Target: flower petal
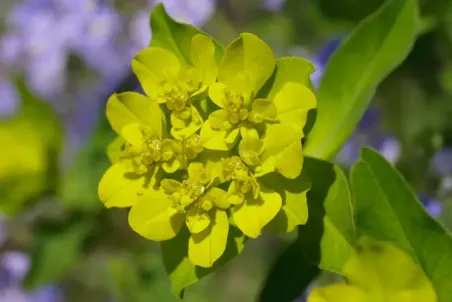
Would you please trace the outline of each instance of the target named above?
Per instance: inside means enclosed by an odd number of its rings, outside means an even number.
[[[206,267],[212,267],[215,262],[219,259],[226,249],[227,240],[229,229],[229,221],[226,212],[221,210],[212,211],[212,222],[209,227],[200,233],[196,234],[192,234],[189,240],[189,250],[188,252],[190,261],[197,266]]]
[[[109,99],[107,103],[106,110],[107,117],[113,129],[117,134],[121,135],[123,127],[132,123],[142,124],[148,126],[161,138],[162,132],[162,114],[158,103],[143,95],[133,92],[126,92],[119,94],[113,94]]]
[[[282,204],[282,198],[278,193],[269,191],[267,189],[261,188],[260,196],[256,199],[250,199],[249,196],[244,203],[234,208],[232,216],[235,223],[242,232],[249,237],[256,238],[260,236],[262,228],[270,222],[277,214],[281,208]]]
[[[273,101],[264,99],[258,99],[253,102],[252,107],[252,112],[262,114],[265,120],[273,121],[277,119],[277,112],[278,114],[277,108]]]
[[[218,73],[218,69],[214,55],[215,55],[215,47],[213,43],[211,38],[205,35],[198,34],[192,39],[191,50],[191,54],[192,62],[195,68],[195,71],[202,83],[201,87],[194,95],[201,93],[210,85],[215,82]]]
[[[259,164],[260,160],[259,156],[263,143],[260,139],[256,131],[241,131],[243,136],[239,144],[239,153],[241,160],[249,166],[253,167]]]
[[[178,192],[183,189],[183,184],[173,179],[163,179],[160,183],[161,186],[166,193],[171,193]]]
[[[213,129],[208,121],[205,121],[201,129],[200,137],[204,147],[208,149],[222,151],[227,151],[233,148],[237,141],[239,137],[239,130],[238,128],[230,130],[231,131]]]
[[[105,173],[100,181],[98,188],[98,194],[100,199],[107,208],[116,207],[129,207],[134,205],[139,200],[140,200],[145,190],[146,190],[145,185],[146,178],[141,176],[133,175],[132,173],[128,173],[127,168],[119,162],[110,167]]]
[[[172,202],[167,194],[160,190],[151,190],[146,192],[142,199],[133,206],[129,213],[128,221],[131,227],[135,232],[148,239],[158,241],[168,240],[176,236],[184,221],[184,215],[171,211]]]
[[[197,208],[196,207],[192,207],[187,211],[186,218],[186,223],[188,230],[189,228],[190,233],[195,234],[199,233],[203,231],[209,226],[211,222],[211,218],[207,212],[201,211]]]
[[[243,33],[239,38],[229,44],[226,49],[224,59],[219,69],[218,79],[226,84],[230,89],[237,90],[234,88],[242,86],[245,79],[249,79],[250,90],[256,93],[270,77],[274,71],[276,62],[271,48],[263,41],[253,34]]]
[[[364,291],[358,287],[354,286],[350,286],[345,284],[334,284],[324,288],[317,288],[312,291],[308,298],[307,302],[364,302],[368,301],[368,297]]]
[[[121,136],[117,136],[107,147],[107,155],[109,159],[110,163],[113,163],[111,164],[117,163],[120,159],[123,152],[123,147],[125,142],[123,138]]]
[[[166,49],[155,47],[150,47],[139,52],[132,61],[132,67],[133,71],[137,77],[147,95],[155,99],[162,90],[161,83],[162,80],[175,79],[181,67],[179,60],[173,53]]]
[[[285,177],[292,179],[297,177],[301,173],[303,162],[303,158],[301,140],[302,136],[302,129],[297,128],[293,125],[287,124],[277,124],[273,125],[268,125],[264,139],[263,152],[261,157],[263,162],[270,160],[274,161],[275,165],[276,171]]]
[[[206,197],[212,199],[215,206],[221,209],[228,209],[231,204],[228,201],[228,193],[225,191],[221,189],[213,187],[214,188],[210,188],[206,194]]]
[[[173,126],[171,130],[171,135],[176,138],[181,140],[197,132],[201,128],[203,124],[203,120],[201,116],[195,106],[191,105],[190,110],[191,108],[191,117],[186,120],[182,120],[176,117],[173,112],[171,115],[171,119]],[[178,127],[182,125],[184,127]]]
[[[316,98],[313,92],[308,87],[288,81],[276,95],[274,100],[277,110],[277,118],[282,123],[292,123],[301,128],[305,127],[308,111],[316,107]]]
[[[224,101],[226,97],[226,93],[227,89],[226,85],[224,83],[216,82],[218,83],[213,83],[209,88],[209,97],[215,104],[221,108],[224,108]]]

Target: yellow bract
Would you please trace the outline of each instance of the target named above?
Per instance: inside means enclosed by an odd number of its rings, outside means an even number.
[[[282,194],[270,185],[264,184],[261,178],[278,174],[286,178],[297,178],[301,173],[303,161],[301,141],[308,111],[316,106],[315,96],[308,88],[299,83],[285,81],[269,99],[266,92],[277,62],[269,46],[253,34],[244,34],[228,45],[218,68],[215,58],[215,46],[210,37],[200,34],[193,37],[190,44],[190,63],[180,61],[181,56],[163,48],[151,47],[138,53],[131,65],[146,94],[128,92],[111,96],[107,104],[107,118],[119,137],[108,147],[108,155],[112,163],[99,184],[99,197],[106,207],[131,207],[128,224],[140,235],[156,242],[173,239],[181,230],[190,234],[187,244],[189,260],[196,266],[212,267],[223,254],[227,246],[230,220],[247,236],[257,238],[268,224],[288,212],[294,217],[284,229],[288,231],[305,222],[305,191],[299,208],[292,193]]]
[[[396,247],[390,243],[380,242],[368,237],[364,237],[360,239],[356,253],[351,256],[343,269],[344,273],[348,280],[348,284],[338,284],[323,288],[315,289],[309,297],[308,302],[343,302],[347,301],[352,302],[437,302],[437,297],[431,282],[422,271],[405,252]]]

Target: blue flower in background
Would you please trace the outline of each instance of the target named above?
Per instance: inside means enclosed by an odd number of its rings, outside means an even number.
[[[452,148],[444,148],[436,153],[433,157],[431,161],[431,165],[435,172],[441,176],[445,177],[450,176],[452,176]]]
[[[169,15],[178,21],[191,24],[195,26],[200,26],[207,22],[213,13],[215,8],[215,0],[158,0],[154,3],[163,3]]]
[[[263,4],[262,4],[265,9],[269,11],[275,11],[273,12],[279,11],[282,9],[286,1],[287,0],[263,0]]]
[[[314,56],[310,56],[309,58],[313,63],[315,67],[315,72],[311,75],[311,79],[313,83],[314,87],[318,87],[328,61],[331,56],[340,45],[343,40],[343,36],[338,36],[340,37],[333,38],[329,40],[318,50]]]
[[[30,265],[30,259],[26,254],[19,252],[6,252],[0,256],[0,301],[5,302],[60,302],[64,301],[61,290],[56,285],[48,285],[31,292],[24,292],[21,288],[21,283],[25,277]]]
[[[17,112],[19,106],[19,102],[16,90],[12,83],[8,81],[4,81],[0,80],[0,119],[3,118],[8,117],[12,115]]]
[[[420,200],[423,204],[429,214],[434,217],[439,217],[443,210],[443,204],[438,200],[427,195],[422,193],[418,193],[418,196]]]

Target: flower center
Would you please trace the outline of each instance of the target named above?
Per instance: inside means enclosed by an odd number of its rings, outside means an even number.
[[[226,89],[225,94],[224,105],[224,109],[226,113],[226,117],[227,121],[233,125],[235,125],[238,123],[247,119],[249,114],[248,110],[246,108],[245,98],[242,94],[238,93],[234,93]]]
[[[183,151],[187,157],[188,159],[192,159],[196,158],[196,156],[204,150],[203,146],[200,139],[200,135],[194,134],[190,136],[183,140],[182,145]]]
[[[246,166],[238,156],[233,156],[227,159],[223,159],[222,163],[223,167],[223,175],[227,180],[231,180],[234,184],[235,191],[230,193],[242,196],[250,192],[254,195],[259,191],[259,186],[254,177],[250,174],[249,170]]]
[[[177,79],[165,79],[160,82],[162,89],[159,96],[159,103],[166,103],[168,110],[177,112],[179,114],[179,118],[186,120],[191,117],[190,103],[191,97],[195,92],[201,88],[202,84],[196,77],[192,67],[183,67],[178,75]]]
[[[138,143],[129,141],[126,141],[123,159],[130,159],[133,171],[137,174],[144,174],[153,170],[155,166],[163,162],[168,162],[175,158],[177,154],[182,152],[181,142],[173,139],[166,139],[162,141],[153,134],[145,127],[140,127],[141,139]]]
[[[206,187],[208,182],[190,178],[183,181],[181,189],[176,192],[172,193],[170,197],[173,203],[172,206],[173,211],[180,213],[185,213],[188,207],[194,207],[198,210],[201,211],[207,209],[211,209],[213,207],[213,203],[206,198],[205,199]]]

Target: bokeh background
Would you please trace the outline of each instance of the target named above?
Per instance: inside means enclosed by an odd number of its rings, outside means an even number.
[[[130,70],[130,62],[135,53],[148,45],[152,35],[149,26],[149,13],[156,2],[163,2],[172,18],[200,27],[225,44],[242,32],[254,32],[271,45],[277,56],[301,56],[311,59],[317,68],[312,78],[315,87],[321,80],[323,71],[331,55],[357,23],[375,10],[383,0],[131,0],[1,0],[0,8],[0,302],[119,301],[178,301],[172,296],[169,282],[160,259],[159,246],[147,241],[131,231],[127,223],[127,211],[118,209],[105,210],[97,197],[97,183],[109,164],[104,150],[114,136],[104,116],[104,106],[110,93],[141,89]],[[358,158],[361,146],[372,146],[398,167],[417,192],[430,214],[452,230],[452,0],[420,0],[422,15],[418,39],[407,59],[382,84],[355,132],[335,160],[346,169]],[[255,301],[270,268],[278,255],[291,240],[291,236],[280,238],[268,235],[256,240],[250,240],[242,255],[216,273],[203,279],[186,292],[186,301]],[[312,286],[329,282],[338,276],[321,274]]]

